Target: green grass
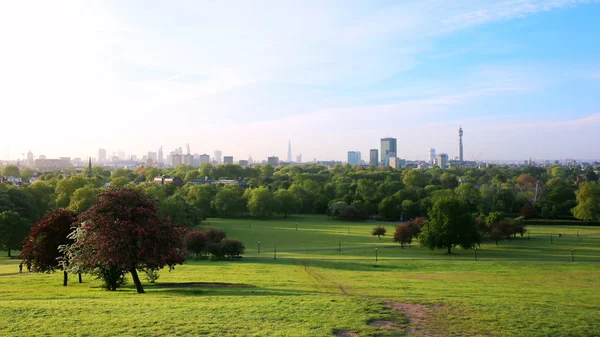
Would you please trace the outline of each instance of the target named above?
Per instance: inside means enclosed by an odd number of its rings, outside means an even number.
[[[433,310],[418,326],[432,334],[442,336],[595,336],[600,329],[600,262],[577,263],[581,260],[600,260],[600,240],[594,237],[568,237],[572,229],[553,226],[528,228],[534,233],[531,237],[493,244],[484,243],[479,251],[480,262],[474,262],[474,252],[458,249],[450,256],[441,251],[431,251],[415,246],[403,250],[392,243],[390,236],[378,239],[369,235],[374,223],[342,223],[318,216],[284,220],[252,221],[249,229],[247,220],[210,219],[210,226],[225,229],[230,237],[243,239],[249,252],[241,261],[190,261],[170,272],[163,270],[156,285],[145,284],[147,293],[139,296],[131,283],[117,292],[107,292],[99,288],[99,282],[85,275],[83,284],[72,283],[62,288],[62,274],[26,274],[0,277],[0,335],[141,335],[274,336],[332,336],[336,331],[349,330],[362,336],[403,335],[408,321],[398,312],[387,309],[383,303],[390,301],[442,306],[441,310]],[[224,287],[195,286],[171,287],[166,283],[218,282],[247,285]],[[368,322],[378,319],[396,320],[399,330],[392,331],[371,327]],[[0,257],[0,275],[18,272],[18,261]],[[598,233],[597,228],[580,228],[580,235]],[[570,262],[570,247],[576,247],[576,263]],[[262,253],[258,254],[252,242],[260,241]],[[553,245],[545,233],[566,234],[553,237]],[[379,262],[374,261],[374,247],[378,247]],[[274,261],[272,248],[276,244],[279,251]],[[336,251],[338,241],[342,241],[342,252]],[[389,235],[394,227],[388,226]]]

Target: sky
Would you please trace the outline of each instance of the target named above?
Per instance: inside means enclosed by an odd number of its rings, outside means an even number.
[[[410,160],[427,159],[429,147],[453,157],[458,155],[457,128],[462,125],[465,160],[532,160],[600,159],[600,1],[532,0],[308,1],[64,1],[0,1],[0,160],[22,158],[28,151],[49,157],[98,157],[98,148],[105,148],[109,154],[120,151],[140,157],[163,146],[165,153],[189,143],[192,153],[212,153],[217,149],[238,159],[262,160],[271,155],[286,159],[289,140],[294,157],[301,152],[303,160],[347,160],[347,152],[357,150],[367,162],[369,149],[379,148],[381,137],[398,138],[398,157]]]

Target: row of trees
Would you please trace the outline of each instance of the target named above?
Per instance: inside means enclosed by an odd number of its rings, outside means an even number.
[[[143,271],[156,278],[156,272],[164,267],[173,268],[184,261],[186,254],[185,245],[190,243],[191,237],[200,233],[209,242],[210,252],[219,257],[228,256],[238,256],[244,252],[243,244],[235,240],[226,240],[224,232],[210,231],[206,233],[194,231],[189,232],[185,227],[159,215],[154,198],[138,188],[130,187],[119,187],[106,190],[98,195],[97,202],[88,210],[80,214],[64,209],[56,209],[46,214],[31,231],[24,243],[21,257],[38,272],[52,272],[62,269],[64,276],[64,283],[66,287],[69,273],[85,273],[93,275],[102,280],[105,289],[114,290],[123,284],[125,274],[130,273],[139,294],[144,292],[137,271]]]
[[[486,216],[491,212],[502,212],[514,217],[520,213],[526,218],[538,217],[549,218],[574,217],[590,221],[600,221],[598,177],[593,170],[570,169],[556,166],[545,169],[531,166],[519,169],[507,167],[432,169],[424,170],[377,167],[366,168],[340,165],[330,169],[315,165],[305,165],[274,168],[267,164],[244,169],[238,165],[204,165],[198,168],[182,164],[172,169],[159,169],[152,167],[139,167],[135,170],[117,169],[111,172],[99,167],[92,167],[92,176],[67,172],[54,172],[43,175],[33,184],[20,188],[0,183],[0,213],[7,211],[19,213],[20,221],[12,214],[5,214],[0,222],[0,249],[19,249],[25,231],[19,230],[38,221],[48,211],[58,207],[81,213],[85,212],[97,202],[96,195],[105,190],[104,185],[109,182],[113,186],[136,185],[156,199],[160,215],[189,227],[195,226],[205,217],[231,217],[242,216],[267,217],[278,214],[284,217],[295,213],[329,214],[335,218],[356,220],[374,217],[385,220],[411,219],[426,216],[437,198],[455,196],[468,205],[470,213]],[[237,185],[198,185],[190,183],[180,186],[172,184],[160,185],[148,181],[161,174],[179,175],[188,180],[198,177],[244,179],[251,187],[245,190]]]

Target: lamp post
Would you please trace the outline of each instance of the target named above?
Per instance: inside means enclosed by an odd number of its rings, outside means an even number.
[[[378,261],[378,248],[375,248],[376,262]]]
[[[276,260],[276,246],[274,246],[274,260]]]
[[[260,255],[260,241],[258,241],[258,252]]]
[[[475,247],[475,261],[478,261],[477,251],[477,247]]]
[[[338,241],[339,245],[338,247],[338,251],[341,251],[341,241]]]
[[[574,250],[572,247],[571,252],[572,258],[572,262],[574,262]]]

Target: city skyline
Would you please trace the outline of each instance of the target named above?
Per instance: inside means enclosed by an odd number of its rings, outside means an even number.
[[[460,125],[466,130],[464,160],[599,159],[600,102],[596,97],[600,89],[600,2],[594,1],[549,0],[435,1],[372,2],[348,1],[254,3],[191,2],[175,6],[165,3],[128,4],[121,2],[36,2],[36,12],[23,2],[0,3],[0,36],[5,52],[0,55],[0,93],[0,110],[12,126],[20,116],[22,127],[7,127],[0,135],[0,160],[23,160],[28,151],[51,158],[66,156],[84,158],[97,156],[99,148],[141,156],[163,147],[165,157],[172,148],[189,145],[200,153],[211,153],[218,148],[225,155],[246,160],[249,153],[261,161],[270,155],[286,159],[286,142],[294,141],[294,153],[302,153],[305,160],[344,160],[351,149],[365,154],[377,147],[380,137],[398,138],[398,158],[427,160],[428,147],[457,158],[456,129]]]

